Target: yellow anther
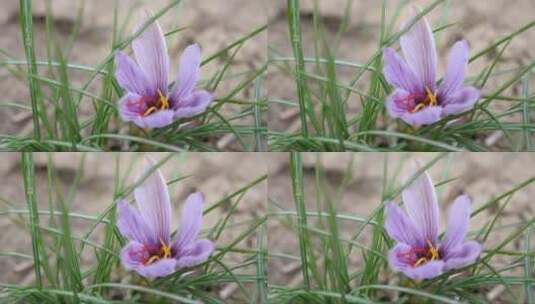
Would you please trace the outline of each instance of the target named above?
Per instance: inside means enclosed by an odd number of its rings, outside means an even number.
[[[148,264],[147,265],[152,263],[160,259],[160,257],[156,255],[155,255],[151,257],[150,257],[148,261],[144,264]]]
[[[427,259],[424,257],[420,258],[414,265],[415,267],[425,263],[426,261],[427,263]]]
[[[151,114],[157,110],[157,108],[153,106],[152,106],[146,110],[143,115],[143,116],[147,116]]]
[[[167,96],[163,96],[163,95],[160,90],[158,90],[159,100],[161,104],[161,109],[165,110],[168,109],[169,109],[169,101]]]
[[[415,113],[425,108],[425,104],[423,103],[421,103],[417,105],[412,111],[412,113]]]
[[[438,101],[435,93],[433,93],[427,86],[426,89],[427,97],[426,101],[428,101],[430,106],[436,106],[438,105]]]
[[[161,250],[163,254],[163,258],[167,258],[171,257],[171,247],[166,244],[163,240],[160,240],[162,246]]]
[[[437,260],[439,259],[439,255],[438,248],[434,247],[432,243],[428,240],[427,239],[427,243],[429,247],[429,251],[431,255],[431,260]]]

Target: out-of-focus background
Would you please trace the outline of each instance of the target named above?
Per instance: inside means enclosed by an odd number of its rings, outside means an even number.
[[[534,20],[535,2],[531,0],[478,0],[472,1],[450,0],[444,2],[428,15],[428,19],[435,29],[443,25],[452,25],[435,35],[439,54],[439,71],[441,75],[446,64],[450,48],[455,42],[461,39],[468,40],[473,55],[489,46],[494,42],[511,34]],[[315,3],[324,25],[325,34],[329,42],[333,42],[345,16],[349,16],[346,29],[340,37],[339,46],[335,54],[337,60],[365,64],[378,49],[381,23],[381,6],[383,1],[369,0],[331,0],[327,1],[301,0],[301,26],[305,56],[311,57],[315,55],[314,17]],[[292,57],[292,51],[289,39],[286,0],[270,1],[269,18],[269,40],[270,56]],[[504,71],[524,67],[535,61],[535,27],[514,38],[498,63],[496,71]],[[272,67],[265,87],[272,99],[296,100],[295,80],[279,69]],[[296,131],[300,125],[297,109],[272,103],[268,119],[271,130]],[[393,19],[400,4],[409,2],[409,6],[402,10],[399,20],[392,28],[397,32],[401,27],[402,22],[411,17],[410,4],[422,8],[433,4],[433,0],[386,0],[386,23]],[[468,76],[477,76],[487,66],[494,61],[495,56],[501,51],[501,47],[496,48],[486,55],[470,64]],[[492,93],[514,75],[510,73],[499,77],[492,77],[483,90],[483,94]],[[358,71],[344,67],[338,67],[337,81],[346,86]],[[361,110],[361,99],[354,93],[348,103],[348,113],[353,116]],[[522,92],[520,83],[502,94],[507,96],[518,96]],[[510,106],[507,102],[494,102],[493,109],[502,111]],[[366,91],[370,82],[364,76],[356,88]],[[488,144],[493,144],[503,137],[503,133],[488,137]],[[521,116],[513,116],[512,120],[518,121]],[[312,73],[314,64],[308,64]],[[347,10],[349,2],[351,10]],[[336,44],[330,43],[331,48]]]
[[[401,187],[405,178],[413,174],[416,161],[425,164],[439,155],[434,153],[303,153],[305,206],[312,215],[317,211],[318,193],[327,193],[336,207],[337,213],[367,219],[380,204],[383,191],[383,176],[385,160],[387,165],[390,190]],[[535,155],[526,153],[454,153],[441,158],[429,171],[434,183],[449,182],[437,187],[439,204],[441,211],[441,233],[445,228],[447,210],[458,194],[466,193],[472,197],[472,210],[475,210],[496,197],[535,177]],[[269,279],[271,284],[285,286],[289,288],[302,286],[303,279],[299,261],[285,258],[285,254],[300,257],[295,217],[271,216],[269,222],[269,234],[268,241],[272,256],[269,261]],[[503,241],[508,236],[535,217],[535,206],[532,201],[535,194],[535,184],[533,180],[529,185],[516,192],[511,197],[502,213],[497,219],[495,227],[503,227],[493,231],[483,246],[490,250]],[[288,154],[276,154],[271,162],[269,184],[269,210],[271,214],[284,210],[295,211]],[[507,199],[500,200],[500,205],[493,205],[470,220],[470,231],[475,232],[481,229],[492,220]],[[361,227],[356,221],[338,219],[340,239],[351,239]],[[481,287],[492,303],[505,303],[498,300],[503,296],[507,297],[504,286]],[[347,262],[351,272],[363,269],[362,253],[355,247]],[[497,269],[517,258],[498,255],[489,262]],[[318,225],[317,216],[307,217],[313,241],[320,238],[313,232],[313,228],[326,229]],[[368,226],[356,241],[365,246],[370,246],[371,230]],[[504,250],[524,251],[523,236],[507,246]],[[381,271],[381,282],[388,284],[396,284],[396,279],[385,271]],[[318,190],[316,176],[316,168],[323,168],[324,179],[318,181],[323,190]],[[317,264],[321,265],[324,252],[316,241]],[[344,181],[348,183],[338,199],[336,190]],[[319,199],[323,213],[327,209],[325,200]],[[523,267],[518,267],[512,271],[523,276]],[[401,197],[396,197],[395,202],[401,202]]]
[[[205,195],[205,209],[267,174],[267,165],[263,153],[184,153],[174,155],[160,168],[167,181],[182,177],[187,177],[169,186],[174,215],[172,222],[172,230],[177,228],[181,209],[187,196],[193,192],[200,191]],[[103,213],[113,202],[113,191],[116,179],[116,162],[119,157],[120,181],[127,185],[133,184],[143,168],[143,153],[90,153],[85,156],[83,172],[70,209],[71,213],[97,216]],[[2,181],[0,188],[0,252],[15,252],[32,255],[31,239],[28,230],[26,214],[17,214],[12,211],[28,209],[26,205],[19,153],[1,153],[0,158],[0,174]],[[229,219],[228,228],[223,231],[216,245],[222,247],[234,240],[256,221],[264,216],[267,196],[267,185],[265,179],[247,190]],[[58,192],[67,194],[73,184],[82,159],[82,153],[52,153],[52,157],[57,176],[57,188],[51,189],[53,199]],[[27,285],[34,280],[33,262],[23,259],[0,255],[0,282]],[[35,153],[34,158],[35,162],[37,198],[40,210],[48,211],[47,165],[49,156],[45,153]],[[211,211],[204,218],[202,229],[206,232],[227,215],[232,203],[237,201],[238,196]],[[80,237],[85,235],[94,222],[72,217],[72,227],[73,235]],[[234,292],[238,290],[238,285],[233,283],[214,288],[221,298],[231,300]],[[95,262],[95,255],[90,246],[86,246],[82,258],[84,268]],[[253,233],[238,244],[239,248],[256,248],[255,234]],[[89,239],[97,244],[103,244],[103,229],[101,225]],[[229,254],[228,261],[230,265],[243,263],[243,255]],[[114,273],[115,281],[125,277],[125,270],[120,268]],[[41,214],[40,224],[44,227],[48,226],[50,217]],[[156,161],[162,160],[168,154],[160,153],[150,154]],[[247,269],[253,274],[257,273],[254,266]]]
[[[157,12],[170,4],[171,0],[49,0],[33,1],[33,16],[37,60],[46,60],[47,50],[45,40],[47,8],[46,3],[50,4],[56,39],[60,46],[65,48],[69,45],[69,37],[75,27],[79,25],[79,30],[68,57],[70,63],[91,66],[96,66],[104,60],[111,50],[114,14],[114,3],[118,3],[118,26],[125,29],[121,40],[132,34],[144,11]],[[183,0],[159,19],[164,33],[179,28],[185,29],[168,37],[167,41],[171,62],[169,79],[174,79],[180,54],[187,45],[195,42],[201,44],[203,60],[220,51],[232,43],[258,28],[266,24],[265,4],[260,0]],[[234,75],[222,82],[215,93],[218,96],[225,96],[244,79],[243,73],[250,73],[266,64],[266,45],[267,35],[265,31],[247,41],[239,51],[228,69],[227,75]],[[0,54],[0,61],[11,59],[25,60],[19,21],[19,1],[13,0],[0,1],[0,49],[8,54]],[[15,66],[0,64],[0,90],[2,94],[0,101],[22,102],[28,106],[29,92],[26,77],[14,77],[11,71]],[[32,129],[30,112],[17,109],[0,107],[0,116],[6,117],[0,121],[0,134],[28,134]],[[202,67],[200,80],[206,80],[220,70],[232,54],[229,53]],[[70,70],[70,78],[75,88],[80,88],[87,80],[91,73]],[[83,115],[92,109],[91,101],[87,97],[80,107],[79,115]],[[247,87],[235,98],[253,98],[254,88]],[[95,95],[99,95],[99,80],[88,89]],[[227,110],[233,113],[243,109],[239,107],[225,106],[223,110]],[[127,16],[130,21],[124,25]]]

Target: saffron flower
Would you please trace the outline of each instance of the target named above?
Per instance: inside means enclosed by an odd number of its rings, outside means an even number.
[[[406,214],[402,209],[392,202],[386,204],[387,217],[385,224],[385,228],[389,236],[398,243],[389,251],[388,258],[390,266],[394,271],[401,272],[410,278],[417,280],[430,279],[450,270],[460,268],[473,263],[481,253],[481,245],[475,241],[464,241],[469,225],[471,199],[466,195],[458,196],[450,208],[446,232],[443,238],[439,241],[439,209],[434,186],[428,174],[424,173],[402,192],[402,198],[405,206]]]
[[[188,197],[182,210],[180,226],[173,240],[171,236],[170,224],[172,211],[167,187],[164,179],[159,170],[153,173],[138,187],[133,191],[137,205],[137,209],[131,206],[124,200],[118,202],[118,220],[117,225],[120,233],[130,241],[121,251],[120,258],[123,266],[128,270],[133,270],[142,276],[152,278],[166,276],[180,269],[194,266],[207,260],[214,249],[213,243],[206,239],[197,239],[202,222],[203,197],[201,193],[193,193]],[[149,160],[146,169],[150,169],[154,163]]]
[[[469,59],[469,47],[466,41],[458,41],[451,49],[448,63],[443,81],[437,85],[437,53],[433,33],[427,20],[423,17],[405,34],[400,39],[401,49],[405,59],[401,58],[393,48],[385,48],[383,54],[385,79],[396,88],[387,99],[386,104],[387,111],[392,118],[399,118],[411,125],[418,126],[432,124],[447,116],[462,113],[471,109],[480,98],[480,91],[474,87],[463,86]]]
[[[201,58],[201,51],[199,45],[195,44],[188,46],[184,51],[180,59],[178,71],[173,88],[168,92],[168,82],[169,60],[165,38],[157,21],[153,21],[142,34],[133,41],[132,46],[137,63],[123,52],[118,52],[115,58],[117,67],[116,76],[119,84],[127,93],[119,100],[119,115],[125,121],[130,121],[142,128],[161,128],[173,123],[176,119],[191,117],[203,112],[213,99],[212,94],[204,90],[194,90],[199,78]]]

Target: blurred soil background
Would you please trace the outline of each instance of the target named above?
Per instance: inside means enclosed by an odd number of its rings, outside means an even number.
[[[159,19],[164,33],[180,28],[185,29],[168,37],[167,42],[171,61],[169,79],[175,79],[179,57],[185,47],[194,42],[201,44],[203,60],[207,58],[256,29],[266,24],[265,3],[261,0],[183,0]],[[96,66],[104,60],[111,50],[114,12],[114,2],[118,3],[119,28],[122,26],[127,16],[131,15],[121,40],[132,34],[144,10],[156,12],[162,9],[172,1],[168,0],[51,0],[51,6],[57,43],[63,47],[68,45],[69,37],[79,21],[79,31],[68,57],[70,63],[91,66]],[[226,77],[216,91],[215,96],[225,96],[245,79],[242,73],[252,73],[263,66],[267,59],[266,47],[267,33],[264,31],[246,42],[237,54],[227,72]],[[11,59],[25,60],[19,21],[19,0],[2,0],[0,4],[0,48],[9,55],[0,54],[0,60]],[[28,104],[29,94],[26,77],[14,77],[10,71],[14,66],[0,64],[0,89],[3,93],[0,100]],[[1,107],[0,116],[7,118],[0,120],[0,134],[19,135],[32,133],[31,114],[27,111]],[[37,0],[33,2],[34,31],[37,60],[46,60],[45,26],[47,12],[46,5],[47,0]],[[232,55],[232,51],[202,67],[200,81],[207,80],[223,67],[227,59]],[[74,88],[81,88],[89,78],[90,73],[70,70],[70,78]],[[79,115],[87,115],[93,111],[91,100],[85,96],[79,110]],[[210,138],[222,149],[232,145],[236,138]],[[251,98],[255,95],[252,85],[239,93],[236,98]],[[243,110],[243,106],[225,105],[222,112],[236,114]],[[100,95],[100,84],[99,75],[87,91]],[[251,125],[252,121],[247,117],[241,122]],[[128,132],[124,123],[123,128],[117,132]],[[45,69],[41,67],[39,72],[44,73]],[[125,49],[130,52],[130,46]]]
[[[435,35],[438,51],[439,77],[442,77],[450,49],[456,41],[463,39],[468,40],[473,55],[529,23],[534,21],[535,0],[475,0],[471,1],[457,0],[447,0],[444,5],[438,6],[427,17],[433,28],[438,28],[442,25],[453,24]],[[314,3],[317,2],[327,39],[334,40],[346,13],[350,16],[346,29],[340,40],[339,49],[333,50],[337,60],[365,64],[378,49],[381,21],[381,1],[373,0],[357,0],[351,2],[350,11],[346,9],[349,0],[301,0],[301,25],[305,57],[314,57]],[[268,11],[269,37],[268,35],[269,56],[293,57],[289,36],[286,1],[282,0],[273,0]],[[531,64],[535,59],[535,27],[518,36],[512,41],[497,64],[495,72],[521,68]],[[269,98],[297,101],[295,86],[295,80],[279,68],[272,66],[266,84],[266,91],[270,93]],[[268,114],[270,130],[292,132],[299,130],[300,125],[298,109],[271,103]],[[490,64],[502,49],[502,45],[476,61],[472,62],[469,67],[468,77],[477,76]],[[407,2],[421,8],[429,6],[433,0],[386,0],[386,17],[389,24],[401,2]],[[483,95],[492,93],[519,71],[517,70],[495,77],[491,77],[483,91]],[[485,133],[480,140],[488,146],[494,146],[498,150],[503,150],[503,132]],[[345,86],[356,73],[356,69],[338,66],[337,80]],[[361,109],[360,97],[353,93],[348,102],[347,111],[352,119]],[[410,18],[410,6],[404,9],[393,29],[398,32],[402,22]],[[520,83],[506,91],[502,95],[520,97],[523,88]],[[511,104],[497,99],[490,108],[503,113]],[[368,77],[364,76],[357,84],[357,88],[366,92],[369,84]],[[521,121],[521,115],[511,117],[507,121]],[[314,64],[308,63],[309,71],[314,72]],[[385,127],[385,122],[379,121],[378,127]],[[531,83],[535,84],[533,77]]]
[[[327,193],[337,208],[337,213],[367,219],[381,202],[383,183],[383,168],[386,157],[388,166],[388,177],[390,183],[399,167],[401,172],[393,185],[394,189],[401,187],[404,179],[413,173],[414,161],[419,161],[424,164],[436,157],[435,153],[353,153],[303,153],[305,205],[308,213],[317,211],[317,193],[315,171],[317,160],[322,165],[327,182],[320,180],[320,184],[327,189]],[[444,157],[429,170],[435,185],[451,179],[451,181],[437,188],[441,215],[440,229],[442,233],[445,228],[447,210],[457,196],[462,193],[466,193],[472,197],[472,211],[493,199],[535,176],[535,155],[526,153],[454,153]],[[271,284],[282,285],[288,288],[297,287],[303,284],[299,261],[280,257],[280,253],[299,257],[299,242],[296,229],[296,217],[271,216],[268,225],[269,232],[268,243],[272,255],[269,261],[269,280]],[[533,183],[514,193],[495,224],[495,228],[505,226],[492,232],[483,246],[487,249],[493,248],[535,216],[535,207],[532,200],[535,195],[535,184]],[[289,167],[289,155],[284,153],[273,154],[273,159],[269,168],[269,212],[281,212],[280,206],[285,210],[295,211]],[[478,231],[494,217],[508,198],[500,200],[500,204],[487,209],[470,220],[470,232]],[[350,240],[361,227],[356,221],[338,219],[340,239]],[[491,303],[500,303],[509,297],[503,285],[484,287],[485,295]],[[348,262],[351,273],[363,269],[361,251],[354,247]],[[489,263],[498,270],[513,258],[498,254]],[[524,235],[510,243],[504,250],[524,251]],[[356,241],[365,246],[370,246],[372,231],[368,226]],[[317,246],[316,254],[318,265],[322,265],[323,252],[319,244],[319,236],[311,231],[311,238]],[[381,271],[380,281],[385,284],[397,284],[397,276],[392,276],[390,271]],[[346,177],[347,172],[352,175],[338,201],[334,194]],[[310,227],[326,230],[327,228],[319,225],[317,218],[310,215],[307,219]],[[326,200],[321,200],[324,212],[328,211]],[[513,270],[517,274],[524,274],[521,266]],[[402,197],[398,196],[394,201],[400,203]],[[357,280],[352,280],[352,287],[356,287]],[[523,286],[518,286],[521,295]]]
[[[167,181],[180,177],[188,177],[169,186],[170,195],[173,208],[172,229],[177,229],[183,203],[188,195],[196,191],[201,191],[205,196],[205,208],[206,208],[267,174],[267,166],[262,153],[187,153],[175,155],[160,168]],[[74,200],[69,210],[73,213],[98,216],[112,204],[115,179],[116,158],[120,157],[121,178],[124,179],[129,166],[133,161],[134,165],[124,185],[132,185],[143,168],[142,153],[90,153],[86,155],[84,169]],[[7,214],[3,211],[14,209],[27,209],[22,178],[19,153],[1,153],[0,158],[0,173],[3,181],[0,187],[0,246],[4,252],[17,252],[32,255],[32,249],[26,215]],[[239,203],[228,224],[231,228],[225,229],[216,245],[222,246],[234,240],[265,214],[267,183],[263,181],[248,190]],[[31,284],[34,279],[33,261],[7,256],[0,256],[0,282],[26,285]],[[56,170],[58,186],[66,196],[79,169],[82,153],[52,153]],[[38,205],[41,210],[48,210],[47,161],[47,153],[35,153],[34,158],[36,165],[36,184]],[[226,215],[232,203],[227,201],[204,217],[202,231],[207,231]],[[94,222],[72,218],[71,227],[74,236],[83,237]],[[238,285],[233,282],[226,285],[215,287],[221,298],[231,300],[234,292],[239,292]],[[82,269],[89,267],[95,260],[94,250],[86,245],[82,257]],[[237,244],[238,248],[249,249],[256,249],[255,232]],[[103,244],[104,230],[100,224],[89,239],[98,244]],[[226,259],[230,265],[245,263],[243,255],[230,253]],[[126,271],[120,266],[111,277],[115,280],[124,280]],[[48,226],[49,216],[40,215],[41,226]],[[153,158],[158,161],[168,154],[152,154]],[[255,275],[256,270],[254,265],[245,269]],[[133,195],[127,197],[133,200]]]

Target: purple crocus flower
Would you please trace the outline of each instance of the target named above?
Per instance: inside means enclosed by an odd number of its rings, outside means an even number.
[[[122,264],[126,269],[135,271],[144,277],[153,278],[169,275],[179,269],[195,266],[208,258],[214,249],[214,245],[210,240],[197,238],[202,222],[202,211],[204,198],[201,193],[194,193],[188,196],[182,211],[180,226],[174,239],[171,236],[170,224],[172,211],[167,186],[165,181],[159,170],[153,173],[138,187],[133,191],[137,204],[137,209],[131,206],[124,200],[118,202],[118,220],[117,225],[122,235],[130,241],[122,250],[120,256]],[[150,159],[146,167],[147,171],[155,165]]]
[[[461,113],[471,109],[480,98],[480,91],[473,87],[464,86],[463,84],[469,59],[469,47],[466,41],[459,41],[453,47],[449,57],[449,61],[443,81],[438,86],[437,81],[437,53],[433,34],[428,21],[424,17],[399,39],[405,60],[400,57],[393,48],[385,48],[383,53],[384,67],[384,74],[388,82],[395,87],[394,91],[387,99],[386,105],[389,115],[394,118],[399,118],[411,125],[418,126],[432,124],[447,116]]]
[[[197,44],[190,45],[184,51],[181,57],[177,75],[173,88],[168,93],[168,82],[169,60],[165,38],[157,21],[153,22],[142,34],[133,41],[132,46],[137,63],[123,52],[118,52],[115,58],[117,67],[116,76],[119,84],[127,93],[119,100],[119,115],[125,121],[130,121],[142,128],[159,128],[167,126],[177,119],[190,117],[203,112],[213,99],[212,94],[204,90],[194,90],[200,75],[201,51]]]
[[[398,271],[415,280],[420,280],[433,278],[446,271],[463,267],[472,263],[478,258],[482,249],[480,244],[474,241],[464,241],[469,226],[471,199],[466,195],[458,196],[450,208],[446,232],[443,238],[439,241],[439,209],[434,186],[428,174],[424,173],[402,192],[402,198],[405,206],[406,214],[395,203],[386,203],[387,216],[385,224],[385,228],[389,236],[398,243],[389,251],[388,258],[390,266],[394,271]]]

